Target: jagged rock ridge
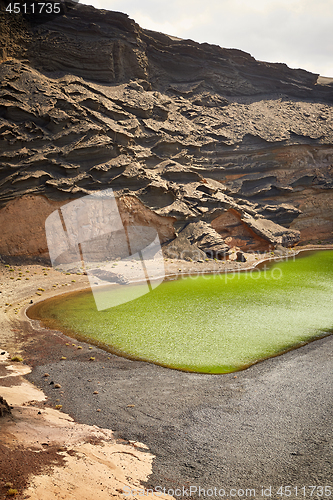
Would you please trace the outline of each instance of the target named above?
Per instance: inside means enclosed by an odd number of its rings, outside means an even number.
[[[292,70],[285,65],[259,62],[245,52],[182,40],[175,40],[165,35],[144,30],[124,14],[102,11],[79,5],[76,9],[41,26],[18,18],[13,19],[3,14],[0,22],[6,35],[2,42],[0,121],[2,144],[0,151],[1,170],[0,219],[5,224],[10,211],[14,214],[16,200],[23,196],[27,207],[33,196],[47,196],[47,209],[35,223],[43,225],[43,220],[58,204],[109,186],[121,197],[123,220],[163,227],[162,241],[167,242],[187,226],[203,229],[202,223],[209,224],[227,247],[236,246],[242,249],[262,249],[271,245],[332,239],[333,220],[332,195],[333,160],[332,83],[304,70]],[[46,250],[45,238],[38,244],[21,230],[20,242],[6,247],[6,252],[42,252]]]

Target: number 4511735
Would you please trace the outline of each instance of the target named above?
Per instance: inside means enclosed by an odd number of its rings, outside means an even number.
[[[332,490],[331,486],[305,486],[301,487],[293,486],[295,487],[289,486],[282,486],[277,490],[276,494],[281,496],[302,496],[304,497],[308,495],[311,497],[313,496],[326,497],[330,497],[332,494]]]
[[[60,3],[48,2],[46,3],[40,2],[34,3],[29,4],[25,3],[24,4],[18,3],[10,3],[6,8],[6,12],[17,14],[21,13],[26,14],[26,13],[39,14],[43,13],[50,14],[58,14],[61,12]]]

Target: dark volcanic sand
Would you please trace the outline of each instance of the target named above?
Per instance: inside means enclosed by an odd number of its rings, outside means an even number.
[[[237,374],[215,375],[185,373],[145,363],[117,357],[96,348],[89,350],[87,344],[76,342],[60,334],[44,331],[31,333],[33,341],[25,355],[25,361],[34,367],[28,378],[43,389],[52,404],[59,398],[65,412],[70,414],[76,421],[112,429],[120,437],[145,443],[156,457],[147,486],[173,488],[185,485],[199,485],[203,488],[226,488],[226,498],[230,498],[230,488],[256,488],[256,497],[261,496],[261,487],[272,487],[272,498],[282,498],[273,494],[281,485],[303,486],[332,484],[332,444],[333,340],[332,336],[321,339],[283,355],[267,360]],[[62,396],[50,381],[62,384]],[[305,498],[310,498],[311,490],[307,488]],[[51,374],[49,379],[42,378],[45,372]],[[84,347],[78,350],[72,343]],[[61,356],[66,356],[66,361],[59,361]],[[94,355],[95,361],[87,360]],[[297,495],[304,498],[303,491]],[[294,489],[291,498],[296,497]]]

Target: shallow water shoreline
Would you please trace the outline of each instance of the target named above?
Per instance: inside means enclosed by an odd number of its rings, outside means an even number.
[[[72,346],[72,341],[59,332],[36,331],[31,329],[24,313],[31,300],[44,300],[36,294],[38,287],[44,288],[43,296],[48,297],[61,294],[66,289],[76,290],[88,288],[87,276],[74,276],[77,282],[71,283],[72,276],[64,276],[47,267],[47,277],[39,265],[22,266],[38,273],[27,282],[11,280],[1,264],[0,328],[1,344],[12,355],[18,354],[24,358],[23,366],[30,366],[33,372],[21,378],[32,382],[47,395],[46,408],[56,406],[56,392],[43,376],[46,371],[63,386],[62,411],[68,413],[77,421],[113,430],[116,437],[135,440],[139,437],[156,457],[153,462],[153,471],[145,485],[152,487],[160,484],[167,486],[188,482],[208,487],[208,483],[203,478],[210,474],[210,484],[238,485],[281,484],[315,484],[319,481],[328,484],[333,478],[326,464],[333,461],[325,444],[332,433],[327,405],[333,388],[332,371],[333,341],[331,336],[314,342],[278,357],[264,361],[238,374],[236,379],[232,374],[213,377],[206,375],[183,373],[149,364],[116,357],[95,348],[88,350],[85,343],[75,342],[82,350]],[[219,423],[219,436],[229,436],[229,444],[223,443],[219,445],[217,435],[211,449],[217,446],[224,452],[219,459],[206,453],[198,438],[200,434],[191,418],[200,410],[209,412],[204,419],[198,421],[202,429],[209,428],[213,430],[217,424],[209,420],[208,416],[216,405],[222,405],[225,424]],[[243,429],[241,441],[237,433],[238,425],[236,418],[229,430],[227,415],[233,415],[238,406],[251,426]],[[226,450],[246,449],[246,442],[258,434],[261,440],[260,451],[255,444],[246,452],[252,465],[249,470],[245,456],[236,460],[234,454]],[[187,445],[189,434],[181,432],[165,434],[162,426],[173,425],[179,429],[182,414],[186,415],[194,448]],[[277,404],[277,415],[263,413],[258,422],[257,408],[269,407]],[[98,389],[98,380],[106,380],[98,395],[92,395],[91,385]],[[289,422],[282,420],[279,408],[282,393],[284,402],[281,407]],[[136,465],[128,463],[127,475],[133,477]],[[274,429],[282,435],[279,443],[273,441]],[[302,406],[291,404],[296,391]],[[324,249],[312,246],[296,250],[301,251]],[[263,468],[262,461],[266,457],[271,469]],[[28,406],[39,411],[38,402],[33,402]],[[293,441],[297,443],[296,451],[287,444]],[[220,476],[221,464],[225,464],[225,473]],[[63,482],[62,493],[66,493],[67,483]],[[95,362],[88,361],[91,355],[95,356]],[[183,463],[188,463],[192,466],[184,469]],[[56,282],[60,283],[56,289],[51,286]],[[305,395],[309,393],[313,395],[311,400]],[[120,498],[124,498],[121,493],[114,492]],[[4,307],[6,301],[13,305]],[[333,249],[332,244],[325,249]],[[18,423],[21,417],[17,412]],[[63,355],[67,360],[61,361]]]
[[[172,284],[168,279],[151,294],[137,283],[131,286],[105,287],[99,286],[92,290],[81,291],[40,302],[30,307],[28,316],[49,329],[58,329],[75,339],[91,343],[113,354],[124,356],[130,359],[156,363],[161,366],[189,372],[219,374],[239,371],[270,357],[279,355],[306,343],[328,335],[327,330],[332,328],[333,320],[330,309],[325,305],[332,281],[331,269],[332,251],[328,249],[325,253],[303,252],[304,261],[299,255],[294,263],[294,256],[269,260],[274,266],[273,271],[266,267],[253,275],[244,275],[245,270],[236,270],[238,277],[234,273],[217,273],[195,276],[199,281],[191,283],[186,273],[180,277],[186,281],[175,280]],[[308,289],[308,276],[305,280],[297,277],[311,272],[311,279],[326,285],[325,291],[319,288],[316,293],[319,313],[311,314],[308,306],[314,298],[312,288]],[[285,309],[289,305],[291,291],[300,311],[304,311],[295,322],[294,318],[296,311],[288,315]],[[177,310],[181,311],[181,318],[174,320],[170,317],[170,311]],[[101,316],[99,305],[101,301],[105,304]],[[281,302],[281,295],[286,294],[287,302]],[[201,313],[197,316],[196,312],[199,301]],[[245,318],[242,312],[245,306],[248,312]],[[226,281],[214,280],[226,276]],[[297,300],[297,291],[303,291]],[[218,314],[221,309],[229,313]],[[112,305],[120,305],[114,310]],[[313,325],[308,332],[308,324]],[[277,287],[276,279],[281,280]],[[325,269],[324,275],[319,269]],[[292,278],[292,287],[288,284]]]
[[[205,262],[202,267],[199,263],[173,259],[172,266],[168,262],[166,274],[164,275],[165,279],[176,279],[195,275],[228,274],[254,270],[263,264],[268,263],[272,263],[291,259],[303,252],[312,252],[328,250],[333,250],[333,244],[331,245],[309,245],[303,248],[294,248],[290,254],[272,256],[270,253],[264,254],[262,258],[255,260],[254,256],[259,254],[248,253],[244,253],[246,258],[252,257],[252,259],[242,263],[235,260],[228,260],[223,264],[219,261],[215,262],[210,259],[210,262]],[[91,288],[90,284],[87,278],[83,280],[87,283],[80,287],[75,286],[75,291],[83,291]],[[56,296],[59,294],[58,289],[51,294],[46,294],[41,298],[34,301],[36,303],[52,296]],[[144,282],[146,280],[136,280],[133,284]],[[24,311],[26,319],[30,320],[25,311],[29,308],[29,305]],[[112,286],[112,284],[108,284],[107,286]],[[117,286],[116,282],[114,285]],[[68,291],[72,292],[73,290]]]

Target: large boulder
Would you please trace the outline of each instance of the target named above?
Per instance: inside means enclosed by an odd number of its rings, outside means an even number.
[[[192,244],[186,236],[180,233],[180,235],[163,247],[163,253],[164,257],[172,259],[176,259],[194,261],[198,261],[203,260],[207,257],[205,253],[201,250],[200,250],[196,244]]]
[[[165,247],[164,252],[165,255],[172,258],[179,258],[196,260],[200,260],[207,257],[214,258],[226,258],[229,254],[229,246],[225,243],[223,239],[207,222],[200,221],[198,222],[190,223],[182,230],[176,238]]]
[[[255,218],[250,216],[246,214],[246,215],[242,217],[241,221],[247,225],[253,232],[269,242],[274,246],[281,245],[284,247],[289,247],[297,244],[300,239],[300,231],[296,230],[289,229],[277,224],[270,220],[262,218]]]

